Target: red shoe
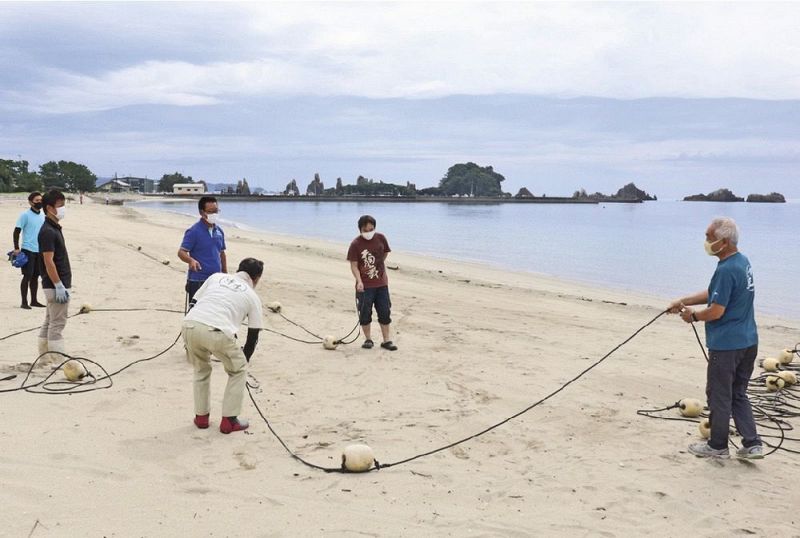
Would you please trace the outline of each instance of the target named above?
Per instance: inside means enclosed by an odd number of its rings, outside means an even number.
[[[243,431],[249,428],[249,423],[245,420],[240,420],[236,417],[223,417],[220,423],[220,432],[224,434],[228,434],[232,432],[239,431]]]
[[[194,419],[194,424],[200,429],[207,429],[209,426],[209,418],[210,414],[206,414],[204,415],[196,415]]]

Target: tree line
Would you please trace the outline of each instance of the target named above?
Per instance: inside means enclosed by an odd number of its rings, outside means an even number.
[[[0,159],[0,192],[27,192],[40,191],[51,188],[77,192],[89,192],[94,191],[97,178],[85,165],[69,161],[50,161],[39,166],[38,171],[31,171],[27,160],[10,160]]]

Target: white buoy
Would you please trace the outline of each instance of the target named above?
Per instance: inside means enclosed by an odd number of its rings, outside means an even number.
[[[277,301],[275,301],[267,304],[267,308],[271,311],[275,313],[277,313],[281,311],[282,307],[281,303]]]
[[[780,378],[784,381],[785,385],[793,385],[797,384],[797,376],[795,372],[786,370],[787,371],[782,371],[777,374]]]
[[[784,388],[785,382],[782,378],[777,375],[771,375],[766,377],[765,384],[766,387],[769,392],[775,392]]]
[[[694,418],[699,417],[702,412],[704,407],[701,401],[696,399],[689,398],[685,398],[679,401],[679,410],[682,416],[687,417]]]
[[[778,353],[778,359],[781,364],[787,364],[791,363],[794,357],[793,351],[789,349],[785,349]]]
[[[346,447],[343,452],[342,457],[342,467],[351,472],[366,472],[372,467],[375,461],[374,455],[372,449],[368,446],[364,444],[354,444]]]
[[[767,371],[774,372],[778,371],[778,367],[780,363],[779,359],[773,358],[767,358],[762,361],[762,368]]]
[[[711,434],[710,425],[710,420],[704,417],[698,425],[699,431],[702,438],[706,439],[710,438],[710,432]]]
[[[88,372],[85,367],[81,362],[74,360],[68,360],[62,367],[63,372],[66,378],[70,381],[74,382],[79,381],[88,375]]]
[[[324,348],[327,350],[335,350],[337,347],[339,342],[334,337],[330,335],[326,335],[324,338],[322,343]]]
[[[91,304],[87,303],[84,303],[81,307],[79,311],[80,314],[86,314],[91,312],[92,308]]]

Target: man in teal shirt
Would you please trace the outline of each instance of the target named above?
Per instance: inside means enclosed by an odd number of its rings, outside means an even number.
[[[32,192],[28,197],[30,208],[21,214],[17,220],[13,233],[14,257],[23,251],[28,259],[27,264],[21,268],[22,272],[22,279],[20,284],[21,300],[21,308],[26,309],[33,307],[45,307],[37,299],[40,272],[38,235],[45,218],[42,210],[42,195],[38,192]],[[31,300],[29,305],[27,298],[28,289],[30,289]],[[19,238],[21,233],[23,241],[20,249]]]
[[[751,406],[746,391],[753,370],[758,347],[758,338],[754,314],[754,280],[750,262],[737,248],[739,230],[733,219],[722,217],[713,220],[706,231],[705,251],[720,260],[707,290],[674,301],[668,306],[669,313],[679,313],[686,323],[705,321],[706,342],[709,352],[706,393],[710,412],[711,432],[709,442],[690,444],[689,452],[699,457],[728,457],[729,420],[732,415],[743,446],[737,450],[737,458],[758,459],[763,457],[762,441],[758,436]],[[705,308],[694,310],[687,307],[691,305],[706,305]]]

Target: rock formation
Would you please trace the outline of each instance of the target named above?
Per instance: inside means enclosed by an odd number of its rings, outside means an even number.
[[[284,192],[284,195],[288,195],[299,196],[300,192],[295,179],[292,179],[290,183],[288,183]]]
[[[746,200],[748,202],[773,203],[786,203],[785,197],[781,194],[776,192],[772,192],[772,193],[764,195],[760,194],[749,194]]]
[[[687,201],[703,201],[726,202],[740,202],[744,201],[744,198],[738,197],[728,189],[723,188],[714,191],[708,194],[700,194],[687,196],[682,200]]]
[[[322,195],[324,192],[324,185],[320,178],[318,173],[315,173],[314,179],[308,186],[306,191],[306,195],[315,196]]]
[[[522,187],[514,197],[517,198],[533,198],[534,196],[526,187]]]

